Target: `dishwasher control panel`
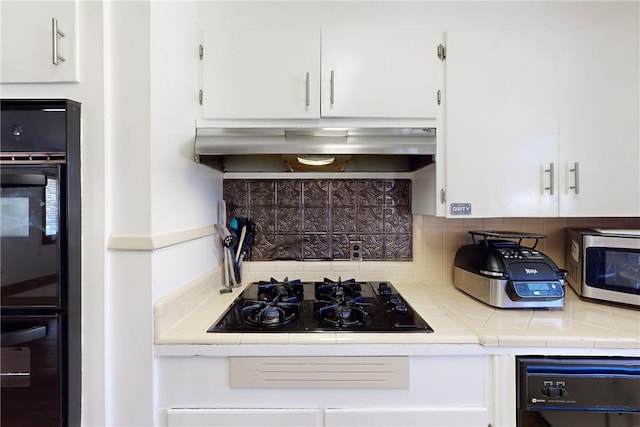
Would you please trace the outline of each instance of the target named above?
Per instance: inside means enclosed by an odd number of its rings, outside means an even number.
[[[568,409],[586,411],[640,412],[640,358],[594,357],[558,357],[530,356],[532,357],[517,357],[518,372],[517,385],[517,403],[519,409],[538,410]]]

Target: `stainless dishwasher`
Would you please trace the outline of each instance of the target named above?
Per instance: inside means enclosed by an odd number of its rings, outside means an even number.
[[[516,399],[517,427],[640,427],[640,358],[624,357],[582,357],[520,356],[516,358],[517,370]]]

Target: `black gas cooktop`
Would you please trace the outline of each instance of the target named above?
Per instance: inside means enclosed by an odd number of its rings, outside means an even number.
[[[365,332],[433,332],[432,328],[420,317],[389,282],[359,282],[352,279],[333,281],[325,278],[323,282],[305,282],[285,279],[281,281],[272,278],[270,281],[262,281],[249,284],[217,321],[209,328],[207,332],[331,332],[342,331]]]

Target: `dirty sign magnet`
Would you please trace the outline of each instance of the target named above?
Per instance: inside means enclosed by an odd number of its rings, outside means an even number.
[[[450,206],[450,215],[471,215],[472,210],[471,207],[471,203],[451,203]]]

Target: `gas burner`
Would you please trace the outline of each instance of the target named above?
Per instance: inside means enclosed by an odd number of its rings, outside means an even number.
[[[361,294],[361,284],[352,280],[335,282],[325,279],[323,283],[316,284],[315,289],[315,297],[314,310],[318,318],[324,323],[340,329],[355,327],[364,325],[369,321],[374,311],[374,306],[371,302],[367,302]]]
[[[340,276],[337,281],[332,280],[325,277],[322,282],[327,285],[334,285],[351,284],[355,284],[360,283],[355,280],[356,279],[350,278],[352,279],[342,280]]]
[[[299,306],[297,302],[275,302],[253,301],[245,301],[241,314],[242,321],[250,325],[259,326],[274,327],[284,325],[294,320],[298,317],[299,310]]]
[[[277,302],[296,303],[302,300],[302,294],[303,290],[302,283],[299,279],[289,281],[286,277],[281,283],[272,277],[269,282],[263,281],[258,282],[258,298],[260,301],[273,302]]]
[[[314,309],[319,318],[323,323],[339,329],[346,329],[365,325],[370,319],[373,312],[373,304],[359,300],[350,300],[348,301],[332,303],[325,301],[316,301],[314,305]]]
[[[352,279],[344,281],[340,279],[336,282],[329,279],[325,278],[323,282],[316,284],[315,291],[315,297],[317,300],[340,301],[347,299],[354,299],[361,295],[361,284]]]

